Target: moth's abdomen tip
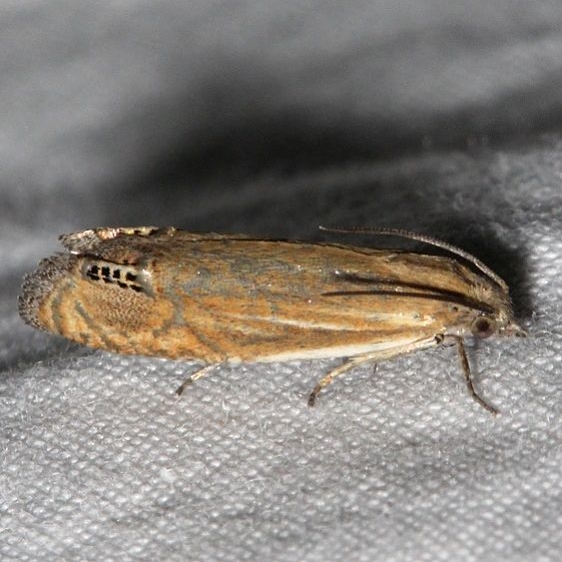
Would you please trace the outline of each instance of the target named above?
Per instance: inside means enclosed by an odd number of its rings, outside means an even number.
[[[69,254],[62,254],[49,257],[41,260],[36,270],[31,273],[25,275],[18,299],[18,310],[21,317],[27,324],[39,329],[47,329],[40,317],[40,306],[57,285],[61,279],[69,275],[69,271],[73,262],[76,258]]]

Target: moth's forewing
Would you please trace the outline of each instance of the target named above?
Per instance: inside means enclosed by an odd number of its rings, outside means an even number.
[[[90,346],[121,352],[199,359],[206,362],[350,356],[380,351],[385,358],[420,343],[430,345],[434,337],[448,333],[468,335],[472,321],[483,312],[494,313],[494,284],[453,259],[421,254],[317,244],[256,240],[243,236],[199,235],[173,229],[115,230],[88,231],[63,238],[64,245],[76,254],[55,256],[45,261],[25,282],[19,307],[28,322]]]

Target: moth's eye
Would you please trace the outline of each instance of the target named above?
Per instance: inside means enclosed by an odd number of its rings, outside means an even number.
[[[490,318],[484,317],[476,318],[472,324],[471,331],[474,336],[480,338],[486,338],[491,336],[497,332],[497,326],[495,320]]]

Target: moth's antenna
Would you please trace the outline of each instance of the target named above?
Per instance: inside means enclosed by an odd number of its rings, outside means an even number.
[[[353,227],[349,228],[343,227],[331,227],[319,226],[320,230],[337,233],[385,235],[399,237],[416,241],[441,248],[461,257],[471,263],[492,280],[507,293],[509,289],[504,280],[480,260],[468,252],[447,242],[434,238],[430,236],[396,228],[376,227]]]

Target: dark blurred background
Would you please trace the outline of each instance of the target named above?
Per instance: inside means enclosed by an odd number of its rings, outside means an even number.
[[[0,9],[0,207],[2,237],[47,235],[102,224],[171,224],[199,230],[236,230],[283,236],[313,234],[317,224],[337,219],[354,224],[398,223],[402,226],[425,227],[428,220],[445,222],[442,199],[458,197],[456,186],[474,182],[482,201],[465,205],[486,214],[500,196],[502,178],[490,177],[498,149],[544,142],[544,133],[558,133],[562,114],[562,10],[559,0],[534,2],[425,0],[414,2],[250,2],[237,0],[226,2],[57,2],[3,5]],[[451,202],[451,212],[464,214],[462,204]]]

